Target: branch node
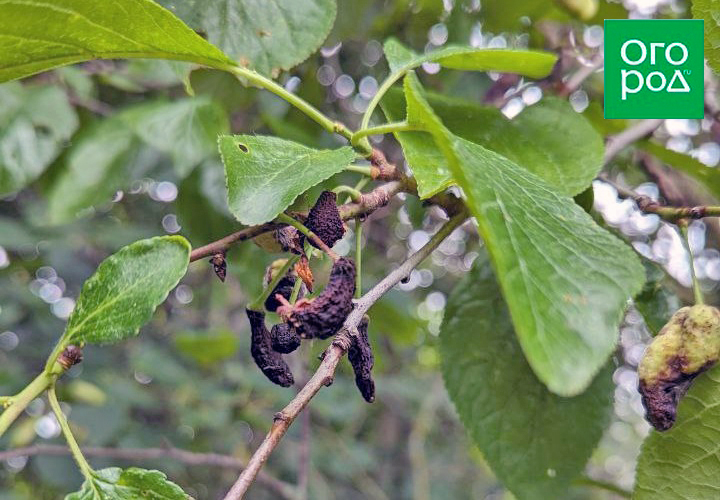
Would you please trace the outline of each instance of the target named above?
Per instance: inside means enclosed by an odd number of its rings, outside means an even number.
[[[283,422],[287,423],[291,422],[291,419],[283,412],[282,411],[275,413],[273,416],[273,421],[276,422]]]
[[[82,350],[79,346],[73,345],[68,345],[58,357],[57,361],[66,371],[70,369],[73,365],[80,363],[83,359],[83,355]]]

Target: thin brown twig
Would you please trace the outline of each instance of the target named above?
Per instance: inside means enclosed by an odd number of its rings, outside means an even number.
[[[568,78],[567,82],[565,82],[557,94],[565,98],[580,88],[583,83],[591,76],[596,73],[599,69],[603,67],[604,61],[602,51],[601,53],[596,54],[590,64],[582,64],[580,68]]]
[[[621,197],[631,199],[635,201],[639,209],[645,213],[656,214],[663,219],[670,222],[676,222],[682,219],[700,219],[706,217],[713,217],[720,216],[720,206],[712,206],[706,205],[690,207],[681,207],[665,206],[645,195],[641,195],[630,189],[625,187],[610,179],[607,174],[602,173],[598,177],[598,179],[613,186]]]
[[[663,123],[663,119],[644,119],[627,128],[622,132],[608,138],[606,144],[604,159],[604,164],[608,164],[613,159],[624,149],[631,144],[650,135]]]
[[[189,466],[205,466],[242,470],[246,466],[241,460],[233,456],[214,453],[203,453],[193,452],[173,447],[147,448],[120,448],[98,447],[87,447],[82,449],[84,456],[107,458],[132,461],[145,461],[165,459],[175,460]],[[50,455],[57,456],[70,455],[70,449],[63,445],[34,445],[0,452],[0,462],[14,458],[41,455]],[[260,472],[258,476],[258,482],[264,485],[281,497],[290,500],[296,498],[295,486]]]
[[[360,216],[368,215],[386,204],[398,193],[406,190],[406,183],[399,181],[392,181],[381,185],[369,192],[364,194],[358,203],[348,203],[338,207],[342,220],[348,220]],[[193,249],[190,258],[191,262],[212,256],[218,253],[226,252],[233,244],[244,241],[274,230],[285,225],[273,222],[245,228],[206,245]]]
[[[349,348],[353,335],[357,335],[358,325],[369,308],[389,290],[404,278],[439,246],[442,241],[464,222],[467,216],[464,211],[455,215],[431,238],[429,242],[409,257],[398,267],[392,271],[361,298],[355,301],[353,309],[346,319],[342,328],[324,354],[322,362],[312,377],[284,409],[274,415],[272,427],[262,443],[253,455],[247,465],[225,497],[225,500],[238,500],[244,496],[262,467],[287,431],[292,423],[322,387],[332,384],[337,365]]]

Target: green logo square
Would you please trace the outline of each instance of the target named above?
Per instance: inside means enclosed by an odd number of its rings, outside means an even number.
[[[704,74],[703,20],[604,20],[604,118],[704,118]]]

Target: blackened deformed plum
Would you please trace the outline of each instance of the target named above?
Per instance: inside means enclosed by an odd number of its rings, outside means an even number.
[[[277,352],[287,354],[296,350],[301,345],[301,339],[294,327],[287,323],[280,323],[273,326],[270,331],[271,347]]]
[[[307,218],[305,222],[305,226],[318,236],[330,249],[336,242],[342,238],[345,232],[345,228],[336,203],[337,197],[336,193],[329,191],[324,191],[319,197],[314,205],[310,210]],[[310,239],[310,244],[317,248],[314,242]]]
[[[353,337],[353,341],[348,350],[348,358],[353,368],[356,384],[364,399],[370,403],[374,401],[375,397],[375,384],[372,378],[372,369],[374,365],[374,357],[368,336],[368,328],[369,320],[368,316],[364,316],[358,326],[358,331],[359,335]]]
[[[352,309],[352,300],[355,290],[356,269],[353,260],[344,257],[337,260],[334,264],[327,285],[321,294],[314,299],[298,301],[293,308],[285,306],[278,309],[278,313],[287,318],[302,338],[316,338],[325,339],[335,334],[342,327],[343,323]]]
[[[280,295],[287,300],[290,298],[297,278],[289,273],[282,278],[280,280],[265,301],[264,305],[266,310],[273,312],[275,312],[282,304],[275,295]]]
[[[282,358],[281,354],[273,350],[271,345],[270,334],[265,324],[265,313],[263,312],[246,309],[251,328],[251,354],[257,365],[270,381],[283,387],[290,387],[294,382],[294,378],[288,366]]]

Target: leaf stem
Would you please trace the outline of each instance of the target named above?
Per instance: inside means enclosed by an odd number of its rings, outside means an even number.
[[[284,277],[300,257],[294,254],[292,257],[288,258],[286,262],[283,266],[270,281],[257,298],[252,303],[247,306],[248,309],[256,311],[262,311],[264,307],[264,303],[280,281]]]
[[[339,260],[339,256],[312,231],[303,224],[292,217],[284,213],[280,213],[277,218],[277,221],[283,223],[293,226],[327,254],[333,261]]]
[[[404,121],[388,123],[373,127],[363,128],[359,130],[352,135],[351,142],[352,146],[358,146],[361,139],[370,135],[383,135],[385,134],[403,131],[415,130],[415,128],[406,121],[405,119]]]
[[[391,73],[382,83],[369,103],[367,108],[361,119],[360,130],[368,129],[370,120],[374,111],[382,98],[391,87],[396,82],[412,67],[408,66]],[[370,149],[370,145],[366,138],[359,143]]]
[[[363,228],[361,218],[357,217],[355,220],[355,232],[356,244],[355,255],[356,275],[355,294],[355,298],[358,299],[362,296],[362,232]]]
[[[21,414],[30,403],[44,392],[58,375],[64,373],[65,369],[63,366],[56,362],[50,371],[43,371],[18,394],[9,398],[10,405],[0,415],[0,437]]]
[[[683,242],[688,255],[691,278],[695,301],[696,306],[704,304],[704,299],[701,287],[696,275],[694,265],[694,259],[690,245],[687,221],[681,221],[678,225],[681,233]]]
[[[71,430],[68,422],[59,404],[55,389],[55,381],[54,377],[48,389],[48,399],[52,410],[60,426],[66,441],[71,451],[72,455],[86,480],[89,484],[94,485],[94,471],[85,458]]]
[[[346,171],[359,173],[365,175],[369,177],[372,177],[372,166],[351,165],[345,168]]]
[[[289,91],[274,81],[252,70],[238,66],[227,66],[225,69],[241,80],[244,79],[277,95],[301,111],[324,128],[327,132],[336,133],[350,140],[353,134],[346,126],[329,118],[309,103],[303,99]],[[357,147],[359,152],[365,155],[369,154],[372,149],[366,149],[362,144]]]
[[[297,301],[302,285],[302,281],[303,280],[298,277],[296,280],[292,290],[291,295],[289,301],[292,305],[293,304]]]
[[[347,193],[352,201],[357,203],[361,201],[362,196],[362,192],[352,187],[345,185],[339,185],[331,190],[337,194],[345,192]]]

